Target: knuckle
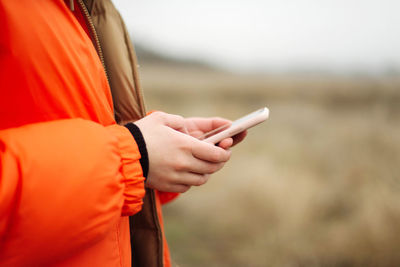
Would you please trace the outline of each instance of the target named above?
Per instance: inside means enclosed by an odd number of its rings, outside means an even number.
[[[216,172],[222,168],[223,164],[224,163],[220,164],[216,164],[214,165],[212,170],[214,174],[215,171]]]
[[[196,186],[200,186],[205,184],[208,180],[208,176],[210,175],[203,175],[199,177],[197,181]]]
[[[175,115],[175,119],[177,124],[181,127],[184,127],[185,125],[185,118],[179,115]]]
[[[197,180],[195,183],[196,186],[200,186],[204,184],[205,182],[204,176],[202,174]]]
[[[177,115],[175,115],[176,119],[180,122],[184,122],[184,120],[185,120],[183,116]]]
[[[174,163],[175,164],[174,169],[177,171],[184,171],[187,167],[184,161],[179,161],[179,160]]]
[[[217,169],[215,165],[217,164],[209,164],[209,166],[208,166],[206,174],[211,174],[217,171]]]
[[[152,114],[158,119],[164,121],[166,118],[166,113],[159,111],[157,111]]]
[[[224,163],[219,163],[221,164],[213,164],[212,168],[211,166],[211,170],[210,174],[213,173],[217,172],[218,171],[223,167]]]

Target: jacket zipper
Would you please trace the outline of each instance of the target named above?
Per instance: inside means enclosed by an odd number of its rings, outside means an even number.
[[[88,10],[86,6],[82,0],[77,0],[84,15],[86,19],[92,39],[94,43],[95,48],[98,54],[104,69],[107,80],[110,85],[109,79],[100,42],[96,31]],[[154,190],[150,190],[150,194],[152,207],[152,211],[155,221],[155,225],[157,229],[157,232],[160,244],[158,244],[159,248],[158,263],[160,267],[164,266],[163,261],[163,238],[159,218],[157,212],[157,210],[155,198],[155,194]],[[140,91],[140,88],[136,88],[139,98],[141,99],[142,95]],[[73,12],[73,8],[74,10],[73,0],[70,0],[70,7]],[[142,112],[144,112],[144,107],[141,103]]]
[[[103,66],[106,76],[108,82],[110,85],[106,66],[100,42],[95,28],[88,10],[85,4],[82,0],[77,0],[83,13],[87,23],[91,36],[91,38]],[[136,92],[139,102],[139,104],[143,117],[146,115],[145,107],[143,101],[143,95],[141,89],[141,85],[139,84],[139,80],[137,76],[137,60],[135,55],[131,55],[129,56],[134,57],[133,62],[136,66],[131,66],[135,69],[134,72],[134,82],[136,86]],[[74,11],[74,0],[70,0],[70,7],[71,11]]]
[[[85,17],[92,39],[93,42],[96,50],[103,66],[107,80],[110,85],[109,80],[102,50],[100,42],[98,36],[91,18],[88,10],[82,0],[77,0],[78,3]],[[73,3],[72,6],[73,8]]]

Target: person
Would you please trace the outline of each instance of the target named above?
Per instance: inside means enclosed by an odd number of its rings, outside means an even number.
[[[137,71],[135,53],[121,17],[110,0],[58,0],[40,1],[22,0],[16,1],[0,0],[0,266],[171,266],[169,252],[163,233],[161,206],[189,189],[207,182],[209,175],[219,170],[230,157],[230,147],[244,138],[245,133],[237,136],[235,142],[230,138],[223,140],[218,147],[199,140],[198,136],[229,121],[218,118],[186,118],[157,111],[146,115]]]

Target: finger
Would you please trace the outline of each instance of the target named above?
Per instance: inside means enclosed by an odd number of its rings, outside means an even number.
[[[183,173],[182,174],[181,179],[180,181],[181,185],[192,186],[200,186],[206,183],[208,180],[210,176],[209,174],[202,174],[187,172]]]
[[[232,147],[244,140],[244,139],[247,135],[247,131],[244,131],[240,133],[235,135],[234,137],[233,135],[233,142]]]
[[[186,166],[182,166],[178,169],[176,170],[183,172],[190,172],[202,175],[205,174],[211,174],[216,172],[222,168],[224,166],[225,162],[214,163],[212,162],[202,160],[195,158],[193,158],[194,159],[186,164]]]
[[[233,139],[231,138],[227,138],[223,140],[218,143],[218,146],[226,150],[227,149],[229,149],[233,144]]]
[[[211,118],[211,128],[214,129],[220,127],[224,125],[231,125],[232,123],[232,121],[222,118],[218,117],[213,117],[215,118]]]
[[[219,147],[212,144],[194,139],[193,146],[192,144],[191,150],[193,156],[201,160],[217,163],[224,162],[228,161],[230,157],[231,153],[229,150],[225,150]]]

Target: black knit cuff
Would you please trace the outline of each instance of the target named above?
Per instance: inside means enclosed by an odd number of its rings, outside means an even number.
[[[141,156],[140,163],[142,167],[143,175],[147,180],[147,174],[148,176],[149,165],[148,154],[145,141],[141,132],[138,126],[137,126],[133,123],[129,123],[125,125],[124,125],[130,132],[134,138],[138,146]]]

